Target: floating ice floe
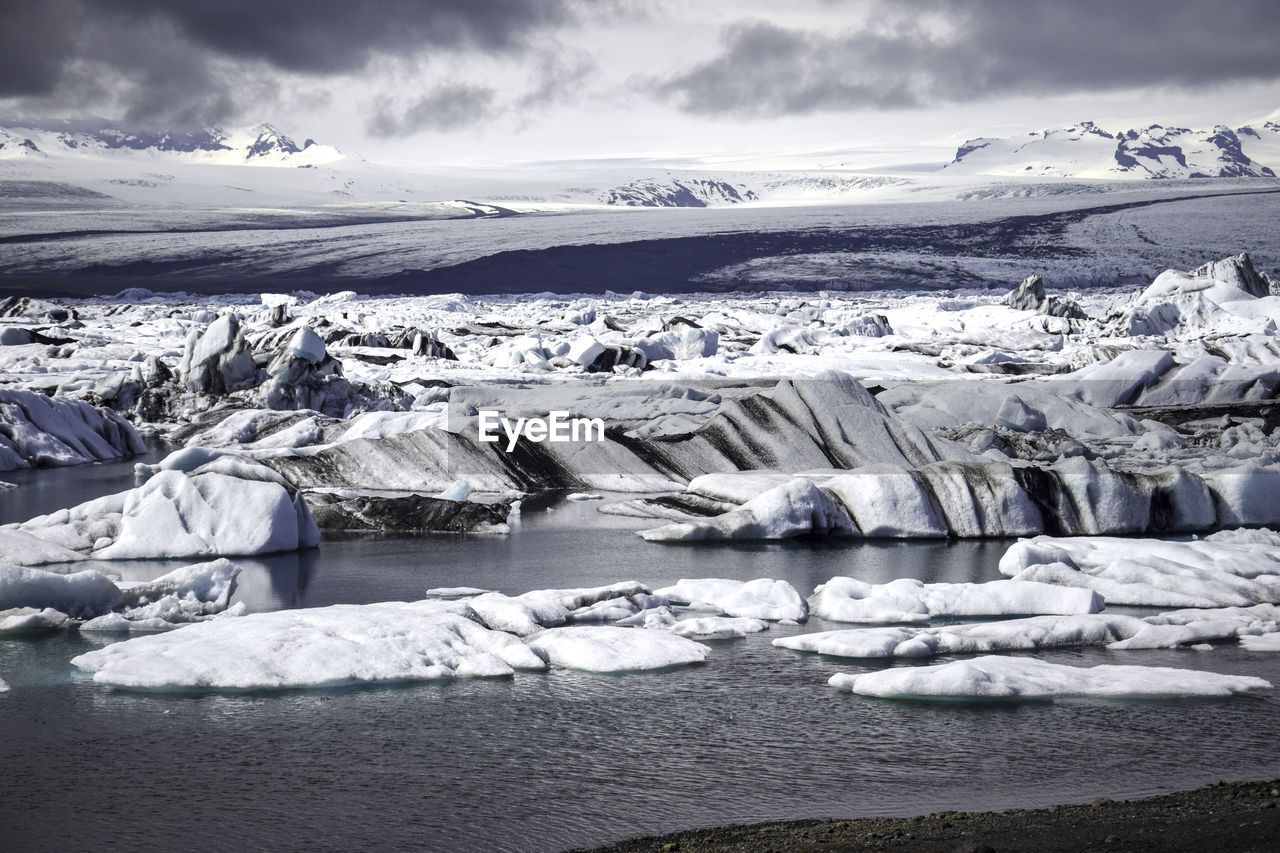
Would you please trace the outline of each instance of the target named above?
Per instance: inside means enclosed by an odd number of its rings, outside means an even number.
[[[543,670],[547,664],[517,637],[483,627],[468,617],[462,603],[426,601],[333,606],[247,615],[243,618],[202,622],[174,632],[134,638],[73,658],[72,664],[91,673],[97,683],[144,690],[221,689],[275,689],[330,686],[387,681],[406,681],[511,675],[517,670]]]
[[[464,598],[467,605],[491,628],[526,637],[543,629],[574,622],[614,622],[669,604],[666,598],[652,593],[649,587],[635,581],[624,581],[599,587],[535,590],[513,597],[495,591]]]
[[[661,627],[678,636],[699,640],[715,640],[740,638],[752,633],[757,633],[768,629],[769,623],[763,619],[737,617],[704,616],[675,621]],[[646,623],[644,627],[659,627]]]
[[[179,568],[147,583],[117,583],[91,569],[71,574],[59,574],[26,567],[0,565],[0,634],[63,628],[76,623],[81,631],[120,631],[163,630],[220,615],[241,615],[244,605],[229,606],[240,568],[226,559]]]
[[[897,668],[859,675],[839,673],[830,677],[828,684],[843,691],[884,698],[944,700],[1047,700],[1082,697],[1117,699],[1140,699],[1193,697],[1219,697],[1270,689],[1272,685],[1264,679],[1174,668],[1112,665],[1072,667],[1030,658],[988,656],[934,666]]]
[[[703,579],[681,579],[676,585],[655,590],[654,595],[663,597],[674,604],[709,607],[727,616],[777,621],[790,620],[801,622],[808,618],[808,607],[795,588],[785,581],[763,578],[745,582],[731,579],[707,578]]]
[[[848,658],[918,658],[939,655],[1041,650],[1054,647],[1099,645],[1118,650],[1177,648],[1213,640],[1228,640],[1280,631],[1280,608],[1275,605],[1257,605],[1253,607],[1178,611],[1141,618],[1126,615],[1103,613],[1061,616],[1049,615],[998,621],[924,627],[874,627],[811,633],[775,639],[772,644],[777,647]]]
[[[120,588],[107,577],[95,571],[84,571],[68,574],[59,574],[32,568],[0,564],[0,611],[25,607],[38,609],[51,608],[73,618],[90,618],[123,606],[124,600]]]
[[[1280,652],[1280,633],[1270,633],[1272,634],[1242,636],[1240,639],[1240,645],[1245,649],[1249,651],[1276,652]]]
[[[1269,542],[1235,541],[1223,537],[1182,542],[1147,539],[1138,540],[1108,537],[1082,537],[1060,538],[1041,536],[1015,543],[1000,560],[1000,572],[1021,581],[1033,581],[1092,589],[1102,595],[1107,603],[1172,607],[1212,607],[1245,606],[1260,603],[1280,603],[1280,547]]]
[[[831,621],[865,623],[926,622],[935,617],[996,616],[1046,614],[1066,615],[1096,613],[1103,608],[1103,597],[1087,589],[1066,589],[1054,585],[1022,581],[995,581],[984,583],[925,583],[912,579],[900,579],[884,584],[873,585],[848,577],[835,577],[816,588],[808,603],[811,615]]]
[[[40,466],[64,466],[119,458],[144,453],[146,449],[144,442],[130,423],[111,409],[100,409],[81,401],[49,397],[36,392],[4,389],[0,391],[0,422],[5,426],[0,431],[0,471]]]
[[[550,664],[566,668],[605,673],[654,670],[705,661],[710,652],[708,646],[662,631],[612,626],[569,626],[549,629],[528,639],[529,647],[545,656]]]
[[[65,553],[46,554],[48,544],[96,559],[180,558],[266,554],[316,546],[320,534],[303,499],[274,471],[238,456],[218,456],[188,473],[178,470],[162,470],[137,489],[108,496],[0,529],[4,557],[29,551],[64,561]]]
[[[8,692],[10,689],[9,685],[5,682],[3,678],[0,678],[0,693]]]

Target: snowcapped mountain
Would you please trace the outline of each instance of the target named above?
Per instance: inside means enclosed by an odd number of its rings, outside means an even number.
[[[689,178],[677,179],[669,177],[663,179],[653,178],[633,181],[623,186],[614,187],[601,194],[600,199],[604,204],[637,207],[689,207],[698,208],[719,206],[757,200],[757,194],[743,185],[735,185],[722,180],[710,178]]]
[[[103,123],[52,122],[30,127],[0,128],[0,160],[21,157],[66,158],[146,157],[156,160],[209,164],[298,167],[319,165],[344,159],[344,155],[332,146],[318,144],[309,139],[300,146],[269,124],[261,124],[253,128],[228,131],[218,128],[186,132],[139,130],[126,130]]]
[[[971,139],[962,144],[945,170],[957,174],[1041,177],[1169,179],[1190,178],[1276,177],[1273,166],[1280,166],[1280,125],[1269,121],[1259,128],[1243,127],[1236,131],[1222,125],[1203,130],[1156,125],[1112,133],[1088,121],[1065,128],[1046,130],[1015,137]]]

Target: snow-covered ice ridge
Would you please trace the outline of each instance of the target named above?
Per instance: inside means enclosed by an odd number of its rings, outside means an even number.
[[[1273,121],[1233,128],[1220,125],[1208,130],[1156,125],[1110,132],[1087,120],[1076,125],[1010,137],[969,139],[961,145],[946,170],[959,173],[1028,177],[1101,178],[1135,177],[1160,179],[1181,178],[1252,177],[1275,178],[1280,164],[1280,125]]]
[[[174,488],[230,477],[265,492],[282,523],[235,550],[214,527],[184,530],[185,556],[251,553],[305,545],[313,529],[295,493],[310,490],[354,497],[389,490],[437,496],[462,483],[479,498],[552,490],[613,492],[600,511],[654,518],[647,539],[781,538],[799,535],[910,537],[1177,532],[1280,522],[1280,469],[1272,401],[1280,382],[1275,334],[1280,307],[1271,279],[1242,254],[1185,272],[1167,271],[1138,292],[1112,291],[1053,296],[1034,275],[1004,298],[987,294],[771,295],[649,297],[360,297],[352,293],[213,297],[161,296],[142,291],[64,304],[32,299],[8,300],[3,307],[0,382],[8,399],[44,400],[78,414],[33,420],[39,407],[8,408],[0,439],[14,442],[42,430],[40,440],[88,447],[86,403],[113,437],[111,453],[135,452],[138,438],[120,416],[185,445],[126,506],[77,508],[66,521],[28,523],[26,531],[80,523],[82,531],[44,536],[83,554],[122,555],[132,535],[128,514],[150,500],[181,500]],[[546,418],[552,411],[603,423],[603,440],[509,444],[479,440],[479,412]],[[120,516],[90,537],[94,514]],[[204,503],[218,490],[198,485]]]

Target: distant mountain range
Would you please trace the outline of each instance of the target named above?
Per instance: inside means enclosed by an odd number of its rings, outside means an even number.
[[[1157,125],[1112,133],[1088,121],[1066,128],[1038,131],[1022,136],[971,139],[962,144],[944,171],[955,174],[1115,179],[1233,178],[1238,177],[1274,178],[1280,165],[1280,124],[1270,120],[1258,126],[1246,126],[1235,129],[1220,125],[1208,131]]]
[[[336,148],[307,139],[301,146],[269,124],[263,124],[244,130],[225,131],[219,128],[185,132],[124,130],[107,124],[76,122],[46,122],[34,127],[0,128],[0,159],[54,157],[81,155],[110,155],[118,152],[168,155],[180,160],[197,163],[278,166],[313,166],[335,162],[345,157]]]
[[[413,216],[477,216],[471,198],[522,211],[556,209],[560,206],[719,207],[760,201],[772,204],[816,204],[892,198],[927,191],[962,199],[1071,191],[1099,192],[1116,180],[1229,178],[1275,180],[1280,170],[1280,111],[1267,120],[1234,129],[1220,125],[1208,130],[1156,125],[1113,132],[1090,122],[1018,136],[970,139],[957,149],[954,159],[934,172],[873,173],[844,169],[750,171],[674,168],[643,175],[622,166],[575,172],[585,177],[575,188],[559,184],[564,174],[543,175],[519,168],[477,176],[466,170],[377,164],[308,138],[299,143],[268,123],[249,128],[178,131],[126,129],[105,120],[63,121],[0,121],[0,199],[21,200],[23,204],[82,203],[92,198],[115,204],[284,207],[334,203],[386,204],[399,215],[400,205],[416,205]],[[242,167],[276,167],[246,174]]]

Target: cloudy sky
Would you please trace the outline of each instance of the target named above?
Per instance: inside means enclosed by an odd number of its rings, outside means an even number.
[[[1269,115],[1280,107],[1280,13],[1272,0],[788,0],[262,0],[0,0],[0,115],[69,118],[99,116],[143,128],[252,125],[262,121],[372,158],[444,163],[648,159],[754,165],[770,162],[867,165],[934,159],[967,136],[1013,134],[1088,118],[1115,129],[1152,123],[1237,124]]]

